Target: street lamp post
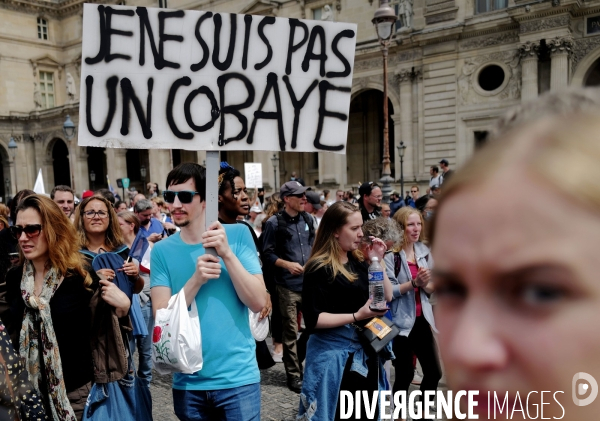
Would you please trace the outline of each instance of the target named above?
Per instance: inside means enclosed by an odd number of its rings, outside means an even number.
[[[143,164],[140,168],[140,173],[142,178],[143,186],[143,191],[145,195],[146,193],[146,180],[147,170],[145,166]]]
[[[94,171],[92,170],[91,170],[89,175],[91,182],[91,190],[94,191],[95,189],[94,182],[95,184],[96,175]]]
[[[400,176],[401,190],[401,194],[404,195],[404,188],[403,167],[403,159],[406,147],[403,141],[401,141],[399,146],[397,147],[400,159]]]
[[[384,124],[383,131],[384,145],[383,149],[382,174],[380,181],[382,185],[383,202],[388,204],[391,191],[391,183],[393,179],[391,175],[389,143],[388,110],[387,77],[387,68],[388,46],[394,32],[397,17],[395,11],[389,5],[387,0],[382,0],[379,7],[375,13],[372,21],[376,29],[377,35],[382,49],[383,61],[383,116]]]
[[[15,169],[14,171],[15,173],[14,182],[15,186],[15,190],[18,191],[16,172],[16,164],[17,144],[14,138],[14,137],[11,136],[8,144],[9,152],[11,158]]]
[[[277,189],[277,169],[279,161],[279,159],[277,155],[273,153],[273,157],[271,159],[273,165],[274,173],[274,191],[278,190]]]

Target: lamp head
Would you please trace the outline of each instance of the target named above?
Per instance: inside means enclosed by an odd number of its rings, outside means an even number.
[[[387,0],[384,0],[376,11],[372,20],[372,21],[375,26],[380,43],[381,42],[388,42],[391,38],[393,34],[394,30],[394,25],[397,19],[396,13],[392,7],[390,7]]]
[[[11,136],[8,144],[9,152],[12,158],[14,159],[16,155],[17,149],[17,144],[14,138],[14,137]]]
[[[69,115],[67,115],[65,121],[63,125],[63,131],[65,135],[65,137],[69,140],[73,138],[74,137],[76,128]]]

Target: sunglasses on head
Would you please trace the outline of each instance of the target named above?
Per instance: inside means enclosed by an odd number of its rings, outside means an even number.
[[[164,201],[170,204],[174,203],[176,195],[181,203],[184,204],[188,204],[192,202],[194,195],[199,194],[197,191],[176,191],[164,190],[163,195]]]
[[[42,229],[42,225],[38,224],[33,224],[24,226],[16,225],[9,227],[11,233],[15,239],[19,239],[24,231],[26,236],[30,238],[37,237],[40,233]]]

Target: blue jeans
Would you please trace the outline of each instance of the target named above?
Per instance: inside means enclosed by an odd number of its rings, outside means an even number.
[[[247,385],[229,389],[209,391],[181,390],[173,389],[173,394],[174,410],[177,417],[182,421],[221,420],[244,421],[260,421],[260,406],[261,402],[260,383]]]
[[[152,339],[154,324],[154,320],[152,312],[152,305],[150,300],[145,303],[145,304],[141,302],[141,310],[149,333],[148,336],[134,339],[137,344],[137,348],[139,357],[138,376],[140,383],[148,387],[149,387],[152,376],[152,370],[153,366],[152,357]],[[134,349],[135,345],[133,345],[132,350]]]

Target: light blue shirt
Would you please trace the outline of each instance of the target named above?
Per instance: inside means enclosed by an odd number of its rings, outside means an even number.
[[[240,300],[235,290],[226,267],[221,260],[221,274],[218,279],[210,280],[201,287],[195,298],[199,314],[204,364],[202,370],[192,374],[175,373],[173,377],[173,388],[181,390],[219,390],[233,388],[260,382],[260,377],[255,354],[255,341],[250,331],[248,309]],[[181,240],[179,232],[155,244],[151,256],[151,287],[160,286],[170,287],[173,295],[180,291],[192,276],[195,270],[197,258],[206,252],[201,244],[188,245]],[[262,274],[253,239],[247,227],[243,225],[232,224],[224,226],[230,247],[246,270],[251,274]]]

